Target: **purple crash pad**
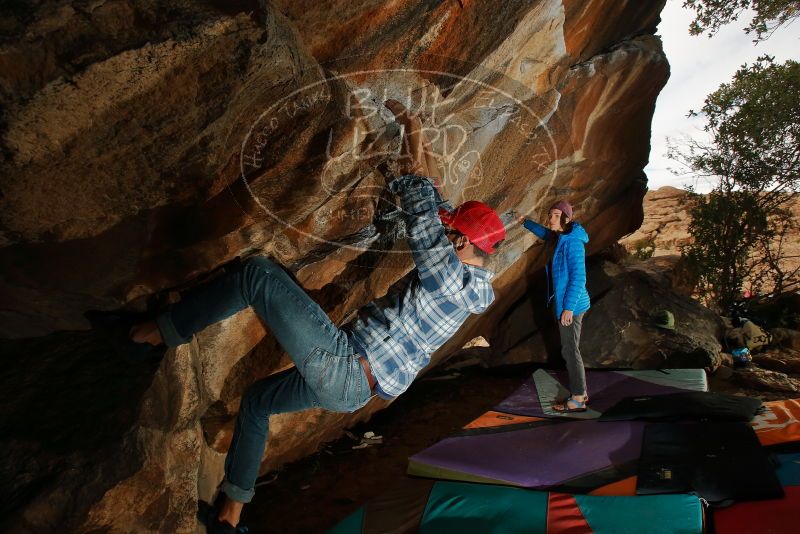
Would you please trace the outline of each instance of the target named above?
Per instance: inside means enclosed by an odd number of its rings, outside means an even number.
[[[684,392],[695,388],[681,387],[680,381],[673,386],[654,383],[645,379],[640,379],[615,371],[586,370],[586,376],[591,408],[602,413],[626,397],[650,395],[660,395]],[[494,408],[494,410],[516,415],[543,417],[550,417],[542,410],[533,377],[527,381],[510,396]],[[554,372],[549,373],[563,384],[569,383],[566,372]],[[665,373],[665,378],[670,376]]]
[[[409,474],[433,473],[439,470],[445,470],[435,476],[460,480],[459,473],[485,478],[527,488],[543,488],[565,482],[576,477],[639,459],[645,422],[628,421],[622,422],[570,421],[561,423],[505,432],[470,435],[447,438],[410,458]]]

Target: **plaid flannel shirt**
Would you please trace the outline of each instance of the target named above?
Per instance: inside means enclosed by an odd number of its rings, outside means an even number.
[[[446,235],[438,213],[439,206],[443,204],[428,178],[405,174],[389,184],[390,191],[400,196],[408,241],[416,268],[406,285],[398,285],[384,297],[369,304],[359,311],[360,317],[345,327],[356,350],[367,357],[377,382],[378,394],[384,398],[393,398],[404,392],[416,376],[430,361],[431,354],[446,342],[460,327],[469,315],[483,312],[494,300],[494,293],[491,285],[492,273],[484,269],[462,263]]]

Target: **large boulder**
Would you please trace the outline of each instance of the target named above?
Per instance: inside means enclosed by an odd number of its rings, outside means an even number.
[[[447,176],[446,194],[456,203],[467,198],[482,198],[504,213],[512,210],[538,217],[554,197],[568,196],[602,248],[639,225],[646,178],[641,171],[648,160],[650,119],[656,98],[669,73],[659,39],[653,35],[663,1],[643,6],[636,2],[598,1],[588,10],[581,1],[503,2],[502,12],[488,2],[445,2],[432,7],[421,1],[389,6],[374,1],[352,6],[290,2],[234,4],[119,0],[80,7],[54,0],[3,12],[2,25],[19,38],[4,45],[2,57],[13,69],[2,90],[0,233],[0,287],[5,299],[0,314],[0,337],[20,337],[89,326],[83,314],[91,308],[144,307],[148,296],[193,283],[198,276],[236,256],[268,252],[287,266],[317,258],[340,259],[331,251],[355,244],[357,257],[368,250],[384,255],[392,244],[372,238],[369,226],[386,206],[381,165],[391,157],[396,132],[378,107],[384,98],[395,96],[421,110],[433,137],[439,173]],[[320,268],[319,287],[363,283],[376,259],[364,258],[361,269]],[[532,240],[513,237],[499,271],[530,247]],[[407,257],[393,273],[396,280],[410,264]],[[375,291],[367,290],[359,300],[374,298]],[[360,302],[346,302],[348,312]]]
[[[722,362],[720,339],[724,328],[722,319],[689,297],[675,292],[663,281],[667,274],[657,274],[657,267],[661,262],[631,266],[603,261],[590,261],[587,276],[592,306],[584,317],[580,348],[586,367],[644,369],[682,367],[716,369]],[[495,364],[531,361],[559,363],[559,345],[555,321],[544,307],[544,295],[534,289],[532,297],[524,299],[515,306],[504,320],[499,322],[491,341],[494,352],[491,361]],[[668,330],[655,326],[654,313],[660,310],[668,310],[675,316],[675,330]]]
[[[792,394],[800,393],[800,379],[791,377],[783,372],[764,369],[757,366],[750,366],[736,371],[732,378],[737,385],[754,390],[759,390],[772,393],[778,392]]]
[[[775,345],[796,351],[800,351],[800,331],[786,328],[775,328],[768,330],[772,337],[772,341]]]
[[[791,374],[800,375],[800,351],[791,349],[769,348],[764,351],[752,356],[754,363],[765,369]]]
[[[0,338],[33,338],[2,344],[9,358],[19,362],[6,384],[37,385],[3,402],[2,473],[7,481],[5,527],[17,531],[192,532],[196,498],[209,498],[220,476],[221,463],[241,394],[249,383],[291,364],[251,312],[242,312],[202,333],[192,344],[116,368],[127,349],[110,340],[99,352],[89,349],[101,332],[56,332],[89,328],[88,309],[156,311],[181,291],[234,258],[266,253],[288,268],[339,324],[413,268],[383,187],[397,147],[398,130],[379,105],[387,96],[410,101],[432,132],[438,171],[446,177],[445,192],[456,203],[471,197],[487,201],[510,221],[515,211],[538,219],[555,198],[568,197],[592,235],[591,252],[611,244],[641,224],[652,112],[670,69],[655,31],[664,0],[643,3],[631,0],[512,0],[501,2],[295,2],[219,2],[109,0],[89,3],[43,0],[0,7],[4,38],[0,53],[0,275]],[[541,250],[530,233],[511,227],[504,251],[492,261],[498,302],[485,315],[471,320],[433,359],[437,362],[477,335],[488,335],[495,321],[525,292],[525,274],[544,265]],[[355,415],[310,412],[277,417],[261,469],[265,471],[302,456],[383,405],[377,401]],[[133,382],[114,394],[126,375]]]

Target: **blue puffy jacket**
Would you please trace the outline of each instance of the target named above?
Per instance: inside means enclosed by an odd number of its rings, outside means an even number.
[[[571,310],[574,316],[582,314],[590,308],[590,301],[586,286],[585,251],[585,245],[589,240],[588,234],[580,224],[572,222],[572,232],[560,235],[554,254],[552,262],[553,268],[552,278],[554,288],[548,288],[548,305],[551,297],[555,297],[555,316],[559,319],[563,310]],[[550,238],[551,231],[542,225],[526,219],[523,226],[543,240]]]

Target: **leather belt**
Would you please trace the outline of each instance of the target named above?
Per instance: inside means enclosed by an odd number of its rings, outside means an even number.
[[[370,387],[370,391],[374,391],[377,382],[371,370],[370,365],[366,357],[359,355],[359,362],[364,370],[366,376]]]

